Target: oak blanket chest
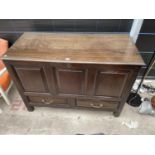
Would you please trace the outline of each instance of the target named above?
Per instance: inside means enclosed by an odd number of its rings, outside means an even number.
[[[36,33],[30,32],[28,33],[24,33],[15,43],[2,58],[28,110],[33,111],[35,106],[46,106],[74,108],[84,108],[102,110],[108,110],[113,111],[115,116],[119,116],[120,113],[125,103],[140,68],[144,63],[135,46],[128,35],[124,34],[105,34],[59,33]]]

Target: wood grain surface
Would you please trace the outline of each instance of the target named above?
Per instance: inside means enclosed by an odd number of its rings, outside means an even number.
[[[96,64],[112,64],[135,65],[144,65],[144,62],[135,46],[128,35],[124,34],[93,34],[71,33],[40,33],[30,32],[28,33],[24,33],[8,51],[7,54],[3,58],[3,60],[17,60],[32,61],[55,62],[68,62],[75,63]]]

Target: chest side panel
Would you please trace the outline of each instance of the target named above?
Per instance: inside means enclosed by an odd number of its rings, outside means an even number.
[[[131,71],[125,70],[120,70],[114,69],[108,70],[104,69],[102,70],[98,70],[97,69],[94,83],[95,87],[94,90],[94,95],[97,96],[104,96],[115,97],[120,98],[122,96],[123,92],[124,88],[125,90],[125,86],[127,83],[128,76],[130,72]]]

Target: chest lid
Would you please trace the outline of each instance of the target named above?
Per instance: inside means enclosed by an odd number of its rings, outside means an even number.
[[[68,62],[73,63],[98,64],[111,64],[134,65],[144,65],[144,62],[139,53],[137,49],[129,36],[125,34],[97,34],[91,33],[93,34],[87,33],[43,33],[27,32],[22,35],[14,44],[8,51],[5,56],[3,56],[2,60],[16,60],[30,61],[53,62],[60,62],[64,63]]]

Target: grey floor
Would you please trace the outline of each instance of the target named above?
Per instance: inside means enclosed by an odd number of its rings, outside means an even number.
[[[44,108],[46,107],[39,108],[35,108],[35,112],[27,112],[19,96],[15,87],[13,86],[11,90],[9,96],[10,94],[11,105],[9,106],[5,104],[2,98],[0,98],[0,108],[2,111],[0,114],[0,134],[62,134],[98,134],[96,133],[108,135],[115,134],[155,134],[155,117],[150,116],[146,115],[142,115],[138,114],[137,109],[126,104],[122,112],[121,116],[117,118],[113,116],[111,112],[97,111],[81,110],[50,108]]]

